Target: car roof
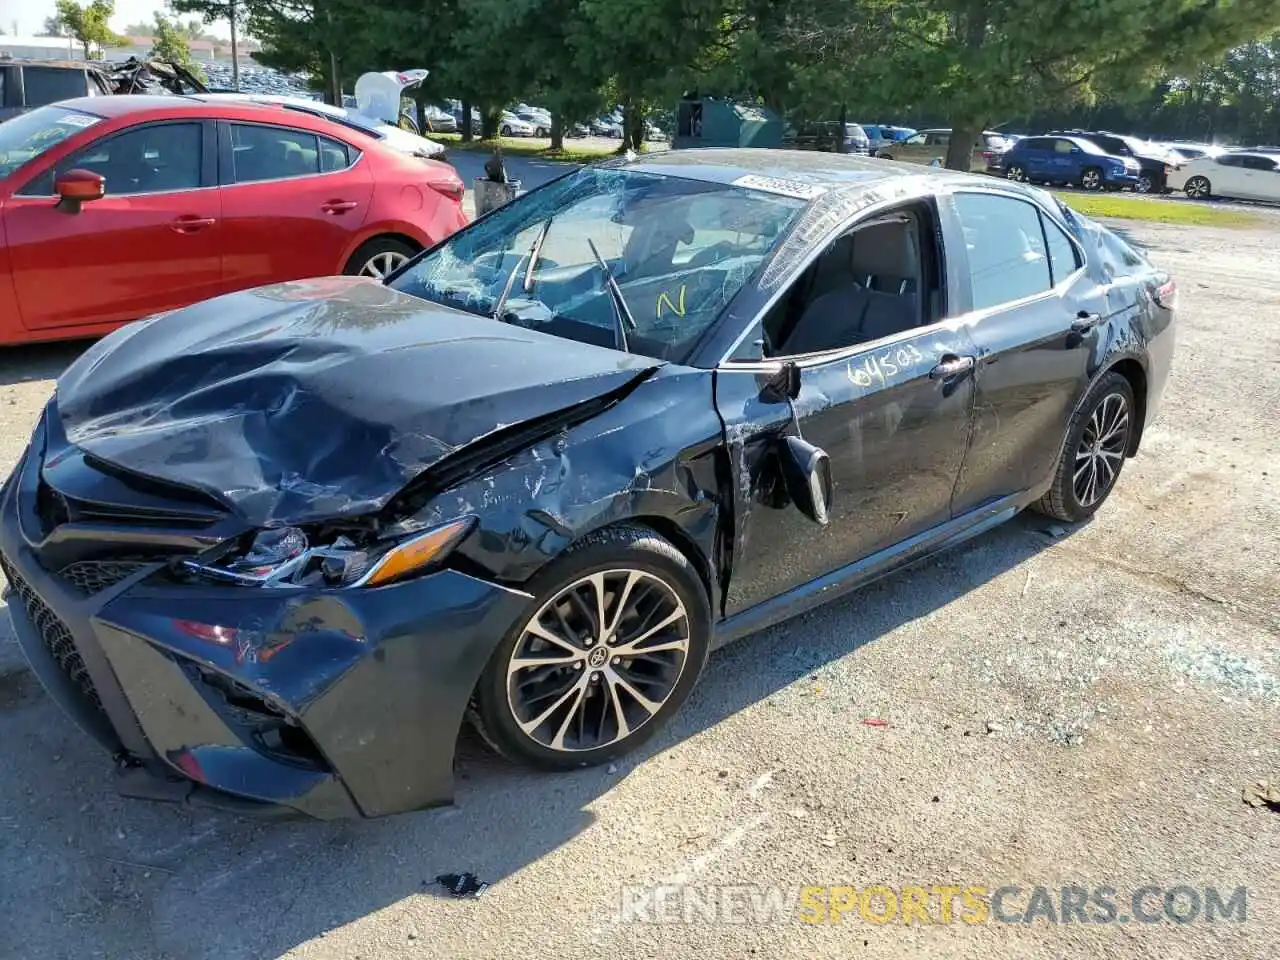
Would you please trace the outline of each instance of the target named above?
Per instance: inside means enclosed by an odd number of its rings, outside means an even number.
[[[250,121],[257,112],[263,120],[290,118],[288,122],[295,123],[300,116],[316,122],[325,122],[325,114],[303,108],[292,109],[282,102],[274,102],[250,95],[242,100],[239,95],[200,94],[194,95],[155,95],[131,94],[123,95],[82,97],[63,100],[50,105],[78,111],[109,119],[154,113],[164,116],[169,115],[215,118],[227,116]]]
[[[604,166],[622,166],[636,171],[720,183],[730,183],[745,176],[763,176],[822,185],[870,184],[918,174],[929,169],[853,155],[817,151],[751,148],[697,148],[641,154],[632,159],[608,160]]]

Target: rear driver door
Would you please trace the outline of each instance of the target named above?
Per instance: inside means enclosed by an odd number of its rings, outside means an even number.
[[[219,121],[219,180],[227,242],[224,275],[227,290],[236,290],[270,283],[342,273],[344,253],[368,215],[374,187],[368,163],[362,162],[361,151],[342,141],[301,129],[274,124]]]

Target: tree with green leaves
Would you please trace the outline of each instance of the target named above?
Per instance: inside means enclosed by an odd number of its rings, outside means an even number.
[[[239,90],[239,62],[238,47],[239,21],[243,0],[170,0],[170,8],[176,13],[194,13],[199,15],[200,20],[190,20],[183,29],[191,39],[215,39],[199,29],[201,23],[207,25],[217,22],[226,22],[229,28],[232,69],[232,85],[234,90]]]
[[[192,57],[187,34],[180,30],[177,24],[157,12],[155,16],[154,27],[150,32],[153,42],[151,53],[152,58],[179,64],[200,79],[204,79],[203,71]]]
[[[57,15],[45,18],[39,32],[35,35],[38,37],[64,37],[69,34]]]
[[[120,43],[120,39],[109,27],[108,22],[114,11],[114,0],[94,0],[84,7],[72,0],[56,0],[56,21],[66,33],[81,43],[86,60],[94,56],[94,47],[100,48]]]
[[[1145,85],[1161,70],[1204,61],[1280,25],[1280,6],[1273,0],[1080,0],[1067,5],[1055,0],[805,0],[814,4],[814,17],[791,34],[790,43],[809,50],[816,61],[852,38],[875,39],[874,58],[863,57],[843,83],[848,98],[859,97],[873,105],[893,103],[907,111],[930,107],[947,115],[953,128],[946,166],[968,170],[971,149],[983,129],[1043,108],[1092,101],[1103,91]]]

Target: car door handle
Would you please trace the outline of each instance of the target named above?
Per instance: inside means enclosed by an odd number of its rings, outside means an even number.
[[[349,211],[357,207],[359,202],[346,200],[332,200],[322,204],[321,209],[328,214],[337,214]]]
[[[193,216],[182,216],[170,222],[169,227],[176,232],[182,234],[192,233],[216,224],[216,218],[204,218]]]
[[[951,379],[972,370],[975,365],[975,356],[956,356],[952,355],[945,358],[931,369],[929,376],[935,380],[944,380]]]
[[[1071,322],[1071,331],[1075,333],[1084,333],[1096,327],[1101,321],[1101,314],[1095,313],[1088,313],[1083,311]]]

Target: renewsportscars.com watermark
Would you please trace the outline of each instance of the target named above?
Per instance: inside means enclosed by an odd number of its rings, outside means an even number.
[[[1247,918],[1247,887],[1229,889],[1185,884],[1167,886],[1146,885],[1122,892],[1111,886],[1060,886],[916,884],[899,885],[876,884],[860,887],[845,885],[810,885],[790,888],[753,885],[684,885],[628,886],[621,888],[618,922],[673,924],[723,923],[736,924],[804,923],[814,925],[850,923],[964,924],[1139,924],[1244,923]]]

